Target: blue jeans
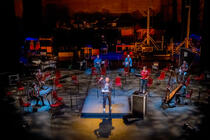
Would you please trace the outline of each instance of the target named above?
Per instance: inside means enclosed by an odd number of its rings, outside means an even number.
[[[148,80],[146,79],[141,79],[141,83],[140,88],[141,86],[140,91],[143,92],[143,88],[146,92],[147,88],[147,84]]]
[[[108,97],[109,105],[109,109],[111,106],[111,94],[109,93],[102,93],[103,95],[103,107],[104,109],[106,105],[106,101]]]

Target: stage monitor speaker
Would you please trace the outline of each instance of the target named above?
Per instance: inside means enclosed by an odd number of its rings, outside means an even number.
[[[137,94],[139,95],[134,94],[132,95],[131,100],[131,106],[132,114],[137,117],[144,118],[146,116],[147,112],[147,93],[145,94]],[[136,91],[135,93],[137,93]]]

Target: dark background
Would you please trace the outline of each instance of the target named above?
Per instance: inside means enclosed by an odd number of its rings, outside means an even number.
[[[64,7],[60,7],[64,10],[59,10],[58,6],[54,5],[48,5],[47,11],[43,15],[42,0],[23,0],[23,13],[22,17],[16,17],[14,7],[14,0],[11,0],[3,7],[2,18],[1,22],[3,23],[2,30],[2,40],[0,60],[2,61],[0,72],[10,72],[17,71],[18,67],[18,59],[20,55],[20,49],[24,42],[24,38],[28,36],[38,36],[41,34],[52,34],[53,30],[55,27],[55,23],[57,19],[62,19],[69,18],[69,10]],[[205,61],[210,58],[209,51],[210,53],[208,39],[209,35],[208,30],[208,10],[209,6],[208,4],[208,0],[204,0],[204,11],[203,20],[200,24],[199,19],[199,0],[182,0],[182,21],[180,24],[177,20],[177,14],[176,12],[177,4],[176,0],[173,0],[173,12],[171,20],[164,21],[163,13],[159,13],[156,17],[151,18],[152,25],[160,29],[165,29],[166,33],[165,38],[168,39],[172,37],[176,40],[182,41],[186,35],[186,25],[187,9],[183,7],[190,2],[191,6],[191,32],[202,36],[202,44],[201,59],[202,67],[209,68],[209,66]],[[63,35],[62,39],[66,37],[72,41],[71,43],[75,41],[83,41],[94,43],[93,41],[97,36],[94,32],[90,32],[90,35],[81,35],[84,33],[74,32],[72,35],[70,34]],[[145,19],[141,20],[138,22],[144,21],[143,26],[145,23]],[[56,35],[54,32],[54,36],[59,35],[59,31]],[[126,15],[124,15],[123,17],[126,21]]]

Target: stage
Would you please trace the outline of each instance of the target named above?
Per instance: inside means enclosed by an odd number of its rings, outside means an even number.
[[[23,114],[24,121],[30,126],[30,132],[42,135],[50,139],[61,139],[65,140],[74,139],[84,139],[84,138],[92,140],[103,138],[100,134],[105,134],[102,132],[109,132],[106,136],[111,140],[122,139],[120,140],[133,139],[135,140],[140,139],[150,140],[152,136],[160,139],[168,138],[171,139],[178,139],[187,133],[183,128],[184,124],[189,124],[195,128],[200,125],[205,115],[196,104],[207,103],[207,99],[208,93],[203,92],[200,95],[200,100],[198,100],[198,83],[194,81],[190,83],[189,88],[196,92],[192,97],[192,104],[187,105],[183,104],[177,104],[177,106],[173,108],[169,108],[165,109],[161,108],[162,98],[165,92],[165,88],[167,85],[168,77],[159,84],[157,78],[160,73],[152,73],[151,76],[154,80],[153,84],[149,89],[151,96],[148,97],[147,112],[146,116],[143,120],[141,117],[137,118],[131,112],[129,100],[133,93],[139,89],[139,79],[133,74],[128,77],[121,76],[123,88],[117,87],[113,88],[112,97],[112,112],[110,117],[108,106],[106,108],[106,113],[103,113],[103,106],[102,108],[103,97],[100,92],[100,87],[97,94],[96,80],[95,76],[87,75],[85,72],[73,70],[70,71],[66,70],[61,70],[61,78],[64,75],[73,75],[76,73],[80,73],[78,77],[80,85],[79,93],[74,87],[70,87],[71,77],[63,78],[61,83],[63,87],[56,90],[59,97],[63,97],[64,106],[53,110],[50,109],[51,99],[51,94],[47,97],[50,101],[50,105],[45,97],[45,101],[44,99],[45,107],[40,100],[38,104],[42,107],[36,107],[33,111],[33,107],[36,103],[36,100],[30,101],[31,106],[27,108],[21,109],[21,111],[28,112]],[[120,74],[120,69],[116,70],[111,70],[108,76],[114,81],[115,77]],[[18,93],[14,92],[10,97],[15,99],[21,96]],[[74,97],[75,104],[72,105],[71,98],[69,97]],[[205,90],[205,88],[201,84],[199,87]],[[18,102],[13,103],[18,106]],[[4,109],[8,109],[8,107]]]
[[[109,108],[108,101],[107,99],[106,106],[106,111],[107,112],[103,113],[103,96],[101,93],[100,89],[95,88],[91,88],[88,92],[88,94],[84,102],[84,104],[81,113],[81,117],[88,118],[98,118],[107,117],[110,115],[109,112]],[[129,102],[129,96],[124,94],[125,90],[120,89],[116,89],[114,94],[114,90],[113,90],[111,99],[112,101],[112,113],[111,113],[112,118],[122,118],[123,116],[131,114]],[[129,91],[128,93],[130,93]]]

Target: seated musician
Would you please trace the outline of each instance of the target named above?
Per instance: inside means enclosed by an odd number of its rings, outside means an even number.
[[[39,91],[40,93],[40,89],[38,85],[34,83],[33,84],[33,92],[32,99],[33,97],[36,101],[36,106],[40,105],[38,104],[41,99],[42,103],[43,107],[45,104],[44,105],[44,100],[42,96],[41,97]]]
[[[144,66],[142,71],[140,72],[141,76],[141,86],[140,84],[141,90],[140,91],[144,93],[147,91],[147,84],[149,76],[149,73],[146,66]]]
[[[35,78],[39,81],[40,79],[41,81],[42,75],[41,69],[38,69],[35,76],[37,77]]]
[[[172,70],[171,75],[169,79],[168,86],[170,87],[167,87],[171,89],[169,90],[173,90],[176,86],[177,82],[177,77],[175,73],[175,71],[174,73]]]
[[[176,101],[177,103],[181,103],[181,105],[184,101],[184,99],[186,95],[186,86],[184,82],[181,84],[183,84],[182,87],[176,95]]]
[[[38,69],[38,70],[35,76],[36,76],[36,80],[38,81],[40,87],[41,87],[45,84],[44,79],[44,75],[41,71],[41,69]]]
[[[80,62],[80,70],[86,70],[87,66],[87,63],[85,58],[82,58]]]
[[[176,107],[176,101],[175,96],[173,97],[172,98],[169,103],[168,102],[169,107],[174,108],[172,107]],[[166,93],[167,91],[167,95],[168,95],[172,92],[172,88],[171,85],[168,84],[167,89]]]
[[[181,77],[181,80],[184,80],[184,78],[187,74],[188,69],[188,65],[186,61],[183,61],[183,63],[179,69],[179,73]]]
[[[94,67],[96,68],[98,75],[100,73],[101,69],[101,64],[102,60],[100,58],[98,54],[94,61]]]
[[[173,91],[176,86],[175,86],[177,83],[177,79],[176,75],[174,71],[171,71],[171,73],[167,87],[167,95],[168,95]],[[168,102],[169,107],[176,107],[176,97],[175,96],[170,100],[169,104]]]

